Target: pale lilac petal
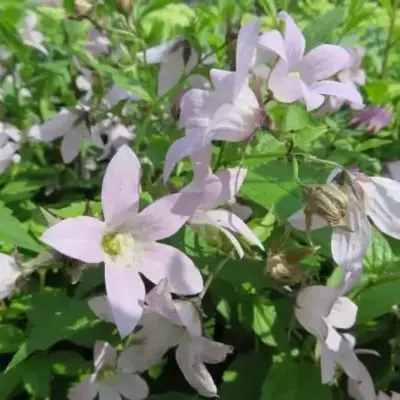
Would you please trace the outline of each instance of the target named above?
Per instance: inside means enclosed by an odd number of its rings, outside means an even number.
[[[331,244],[331,249],[333,258],[338,265],[348,271],[356,270],[360,267],[371,240],[371,228],[367,217],[358,202],[350,198],[349,197],[348,214],[350,230],[348,231],[338,228],[333,229]]]
[[[105,322],[114,323],[112,312],[110,305],[108,301],[107,296],[103,295],[99,295],[101,296],[96,296],[88,300],[88,304],[93,313],[99,318]]]
[[[305,41],[304,37],[299,28],[295,23],[290,15],[286,11],[281,11],[278,15],[279,18],[285,21],[284,42],[285,45],[286,59],[289,65],[290,66],[294,66],[303,56],[305,48]]]
[[[93,352],[94,356],[93,362],[95,371],[99,371],[106,365],[113,367],[115,367],[117,363],[117,351],[108,343],[104,341],[96,341]]]
[[[186,336],[180,343],[176,351],[176,361],[185,378],[192,387],[201,395],[207,397],[217,397],[217,388],[210,374],[203,363],[198,358],[194,351],[192,344],[188,336]]]
[[[364,180],[360,180],[360,184],[364,191],[366,210],[367,213],[379,230],[387,235],[400,240],[400,183],[394,180],[382,177],[371,177]]]
[[[306,223],[305,218],[304,209],[301,209],[295,213],[288,218],[288,222],[296,229],[304,231],[306,230]],[[312,221],[311,230],[314,230],[323,228],[327,226],[327,223],[324,219],[317,215],[312,215]]]
[[[243,236],[250,244],[258,246],[260,249],[265,250],[262,244],[258,238],[244,222],[237,216],[231,212],[227,210],[221,209],[216,210],[212,210],[206,211],[207,217],[217,225],[228,229],[233,232],[237,233]]]
[[[192,336],[200,336],[202,333],[202,322],[199,305],[200,305],[200,301],[198,299],[187,299],[175,300],[174,304],[180,319],[181,325],[186,327],[187,331]]]
[[[320,107],[323,103],[325,99],[323,98],[325,97],[319,94],[315,91],[311,89],[305,84],[301,81],[300,80],[300,84],[304,100],[306,105],[307,111],[311,111],[316,109]]]
[[[220,89],[223,82],[227,80],[227,78],[234,82],[235,73],[231,71],[228,71],[214,68],[210,70],[210,78],[213,85],[216,90]]]
[[[146,398],[149,394],[149,389],[145,380],[137,375],[132,375],[119,373],[110,383],[116,390],[126,398],[130,400],[141,400]]]
[[[387,168],[391,178],[399,182],[400,182],[400,161],[394,161],[390,162],[387,162],[386,165]]]
[[[228,205],[231,211],[244,221],[248,220],[252,214],[253,211],[251,207],[233,202],[229,202]]]
[[[234,168],[230,168],[222,171],[218,171],[215,175],[220,179],[222,186],[222,190],[219,197],[217,199],[214,204],[215,206],[224,204],[235,199],[236,194],[238,193],[242,185],[247,174],[247,169],[240,167],[236,167]]]
[[[180,117],[180,125],[186,127],[190,127],[192,123],[197,123],[198,119],[201,118],[208,119],[209,115],[204,111],[206,103],[207,103],[212,95],[211,91],[200,89],[189,89],[183,96],[181,100]]]
[[[227,355],[233,353],[233,347],[225,344],[208,339],[204,337],[192,335],[191,340],[196,352],[201,360],[206,363],[214,364],[222,362],[226,359]]]
[[[205,147],[199,151],[193,154],[191,158],[192,159],[193,173],[194,174],[193,181],[193,185],[202,188],[205,180],[212,172],[211,166],[212,146],[210,145]]]
[[[69,131],[63,138],[61,145],[61,152],[62,158],[65,163],[70,163],[78,156],[82,140],[90,134],[87,127],[85,122],[82,122],[72,127]]]
[[[358,379],[348,379],[348,394],[356,400],[376,400],[376,394],[373,380],[366,367],[360,362],[359,369],[359,375]]]
[[[184,50],[183,46],[179,46],[176,50],[171,52],[166,55],[161,64],[158,76],[158,88],[157,92],[159,96],[163,96],[178,83],[184,71],[185,64],[184,63],[184,56],[183,52]]]
[[[121,267],[106,261],[105,270],[105,279],[107,295],[110,305],[115,323],[122,338],[130,334],[139,322],[143,310],[138,301],[139,300],[144,300],[145,294],[145,287],[136,268],[132,267]]]
[[[200,203],[202,198],[201,194],[193,193],[186,193],[182,192],[165,196],[152,203],[136,216],[131,224],[133,236],[142,241],[157,241],[171,236],[177,232],[194,213]]]
[[[103,181],[101,198],[104,217],[106,222],[110,221],[119,214],[129,209],[137,209],[139,197],[139,189],[141,173],[141,169],[139,161],[134,153],[127,145],[122,145],[109,163]]]
[[[164,182],[166,182],[175,166],[180,160],[197,152],[211,143],[211,138],[204,136],[203,137],[199,131],[199,135],[188,135],[175,141],[170,147],[166,155],[164,167],[163,176]]]
[[[5,254],[0,253],[0,300],[2,300],[9,296],[13,293],[16,284],[16,280],[22,275],[22,271],[16,262],[14,258],[9,256]]]
[[[299,63],[297,68],[300,73],[303,80],[308,83],[319,81],[330,77],[334,75],[346,66],[347,63],[351,60],[351,56],[347,50],[340,46],[335,45],[323,44],[313,49],[305,55]]]
[[[336,365],[334,357],[333,352],[328,349],[324,342],[320,342],[321,352],[320,356],[321,374],[321,380],[323,384],[331,383],[334,379],[336,370]]]
[[[120,395],[117,389],[109,385],[108,381],[103,382],[99,381],[97,385],[98,386],[99,400],[122,400]]]
[[[236,56],[236,92],[239,93],[243,84],[244,84],[247,78],[254,61],[260,28],[260,22],[258,19],[254,19],[241,28],[237,37]]]
[[[182,37],[176,37],[171,40],[165,43],[160,45],[154,46],[142,52],[137,53],[137,57],[142,61],[146,60],[146,64],[154,64],[161,63],[165,58],[168,54],[170,52],[182,41]]]
[[[264,49],[271,51],[277,54],[281,58],[287,62],[286,55],[285,46],[283,38],[280,32],[276,30],[272,30],[261,35],[258,42],[259,46]]]
[[[80,216],[81,217],[69,218],[59,222],[45,231],[41,238],[42,241],[64,255],[80,260],[87,263],[101,263],[104,259],[104,255],[101,244],[104,227],[104,223],[92,217]]]
[[[156,284],[162,279],[167,278],[172,292],[184,295],[193,295],[201,292],[203,288],[203,281],[200,273],[193,263],[193,261],[181,251],[173,247],[164,244],[156,243],[148,243],[141,248],[140,261],[138,261],[138,269],[150,280]]]
[[[310,89],[322,95],[327,95],[336,96],[340,98],[344,98],[350,102],[361,105],[364,103],[360,94],[354,85],[345,84],[345,83],[326,80],[327,81],[322,81],[315,83],[311,85]]]
[[[97,393],[97,388],[92,375],[92,376],[88,377],[81,382],[76,386],[69,390],[68,395],[68,400],[92,400],[96,397]]]
[[[269,78],[268,85],[269,89],[272,91],[274,96],[277,101],[285,103],[292,103],[302,98],[303,97],[303,93],[301,85],[300,75],[296,74],[291,76],[289,74],[288,64],[282,59],[280,59],[272,70]]]
[[[44,123],[40,125],[36,125],[31,128],[28,134],[29,137],[46,142],[50,142],[56,139],[65,135],[72,127],[77,118],[77,115],[71,111],[67,109],[62,109],[61,111],[49,120]]]
[[[121,101],[129,99],[130,100],[138,100],[139,98],[138,96],[134,94],[129,92],[123,88],[116,84],[113,84],[109,91],[107,93],[105,99],[106,102],[112,107]]]
[[[357,305],[350,300],[349,298],[345,297],[339,297],[333,306],[329,315],[326,319],[326,322],[337,328],[344,329],[349,329],[355,324],[358,310]]]

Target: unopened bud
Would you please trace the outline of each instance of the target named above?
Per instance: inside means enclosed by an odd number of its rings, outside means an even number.
[[[74,9],[74,13],[76,17],[80,18],[85,17],[89,15],[93,7],[92,4],[91,4],[84,0],[75,0]]]
[[[304,213],[309,219],[313,215],[317,215],[325,220],[330,227],[339,227],[343,229],[349,229],[348,220],[348,196],[346,192],[346,187],[342,187],[334,183],[319,185],[303,185],[303,193],[305,197],[306,204]]]
[[[132,0],[118,0],[117,7],[118,11],[122,14],[126,15],[127,17],[132,12],[133,8]]]

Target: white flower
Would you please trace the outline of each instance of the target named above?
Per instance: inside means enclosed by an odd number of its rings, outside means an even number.
[[[84,117],[85,113],[89,110],[84,106],[79,106],[72,109],[63,109],[49,120],[42,124],[33,126],[28,133],[29,137],[46,142],[51,142],[56,139],[62,137],[61,149],[61,153],[64,163],[70,163],[78,156],[83,139],[90,139],[90,133]]]
[[[95,28],[91,28],[89,31],[89,38],[88,42],[85,46],[85,50],[94,56],[96,56],[108,53],[110,48],[110,42],[105,33],[102,32]]]
[[[20,268],[17,264],[14,258],[5,254],[0,253],[0,300],[2,300],[9,296],[13,293],[17,279],[22,276],[22,272]]]
[[[75,387],[68,392],[68,400],[94,400],[98,393],[100,399],[109,400],[122,400],[122,396],[130,400],[140,400],[144,399],[148,396],[149,392],[147,384],[139,375],[123,373],[117,366],[117,352],[107,342],[97,341],[94,348],[94,373],[88,377]]]
[[[178,346],[175,353],[178,365],[189,384],[201,395],[207,397],[217,397],[217,389],[210,374],[203,363],[218,363],[223,361],[228,354],[232,352],[232,347],[208,339],[202,336],[201,322],[198,309],[191,301],[183,300],[172,300],[166,279],[160,282],[146,297],[146,303],[143,316],[140,324],[142,328],[135,336],[135,345],[130,348],[121,356],[119,366],[123,371],[140,371],[145,370],[160,360],[167,351],[172,347]]]
[[[20,160],[20,156],[17,152],[19,148],[20,136],[20,131],[14,127],[10,125],[6,124],[0,122],[0,173],[4,172],[12,162],[18,163]]]
[[[42,44],[43,40],[43,35],[36,30],[37,18],[35,13],[29,13],[24,19],[22,28],[20,30],[20,35],[22,40],[25,44],[29,46],[37,49],[47,56],[48,52]]]
[[[327,383],[332,381],[334,377],[335,365],[339,364],[348,376],[357,379],[359,375],[359,362],[353,350],[348,337],[338,332],[337,329],[348,329],[352,327],[356,321],[357,307],[351,300],[341,295],[343,291],[343,287],[337,288],[322,286],[311,286],[301,290],[297,297],[295,311],[295,315],[300,324],[309,332],[317,338],[321,351],[321,362],[322,382]]]

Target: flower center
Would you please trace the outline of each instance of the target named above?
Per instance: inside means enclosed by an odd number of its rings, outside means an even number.
[[[128,246],[131,246],[135,243],[131,235],[124,233],[110,233],[103,236],[102,241],[102,246],[105,252],[111,256],[115,257],[122,255],[122,254]]]
[[[300,76],[299,72],[290,72],[289,75],[290,77],[294,77],[295,78],[300,77]]]
[[[104,367],[100,369],[97,374],[99,379],[103,381],[106,381],[111,379],[115,377],[116,373],[116,368],[110,365],[104,365]]]

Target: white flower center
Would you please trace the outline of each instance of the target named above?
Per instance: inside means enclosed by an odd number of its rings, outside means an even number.
[[[105,234],[102,239],[102,247],[104,251],[109,257],[112,261],[125,266],[130,266],[133,264],[134,256],[135,241],[131,234],[118,232],[114,232]]]

